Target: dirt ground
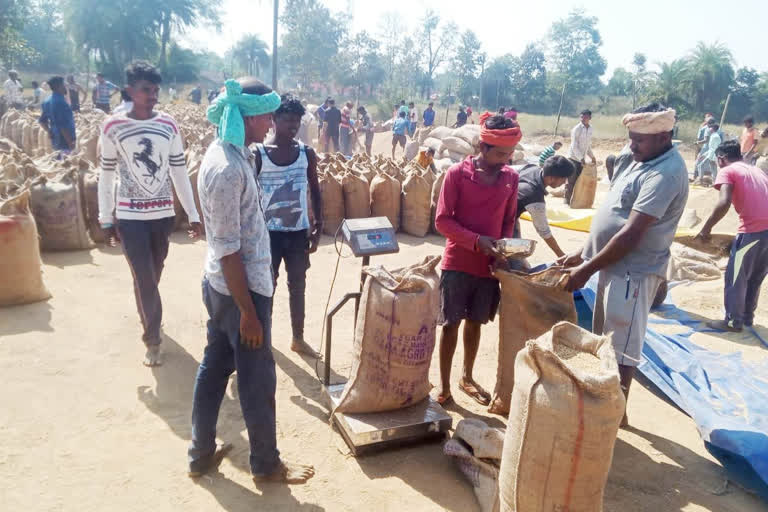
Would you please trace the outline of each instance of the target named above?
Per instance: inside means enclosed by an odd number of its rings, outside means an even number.
[[[0,393],[0,501],[4,510],[47,511],[135,510],[318,511],[370,510],[381,511],[478,511],[471,487],[435,442],[354,459],[338,434],[331,429],[313,364],[289,351],[290,333],[286,280],[281,276],[274,304],[273,341],[277,369],[278,443],[284,458],[314,464],[318,474],[305,486],[254,485],[249,477],[247,439],[233,379],[220,412],[219,438],[234,443],[234,450],[214,473],[195,482],[186,477],[186,449],[190,434],[191,396],[195,373],[204,347],[206,314],[201,301],[200,280],[206,242],[189,242],[182,233],[174,234],[161,285],[164,308],[165,366],[150,370],[141,365],[143,353],[129,270],[119,249],[96,248],[89,251],[43,254],[44,278],[54,297],[43,303],[0,309],[0,370],[5,378]],[[679,511],[749,512],[767,509],[765,504],[734,485],[727,486],[723,470],[706,451],[692,420],[646,387],[635,384],[629,403],[630,429],[620,431],[605,496],[606,512]],[[337,256],[330,239],[325,237],[308,273],[306,333],[311,344],[320,346],[322,319]],[[680,308],[712,318],[720,315],[722,282],[716,281],[675,288],[672,294]],[[408,264],[430,254],[441,254],[444,240],[434,235],[423,239],[399,235],[401,253],[373,258],[373,263],[393,267]],[[352,309],[348,307],[336,318],[332,361],[335,378],[347,377],[351,367]],[[498,324],[485,326],[474,376],[487,388],[493,388],[496,371]],[[741,350],[749,358],[764,358],[767,351],[747,335],[697,336],[695,341],[719,351]],[[479,417],[494,426],[504,426],[503,418],[493,416],[454,388],[455,404],[448,409],[456,422],[464,417]],[[332,301],[359,285],[359,261],[343,260],[332,292]],[[583,242],[586,234],[554,228],[556,236],[564,248],[575,249]],[[713,203],[712,190],[692,190],[691,203],[706,211]],[[552,253],[541,243],[531,262],[551,261]],[[768,326],[768,302],[762,300],[756,324]],[[455,383],[460,371],[463,351],[459,346],[453,367]],[[438,381],[437,351],[429,374],[433,383]],[[524,237],[537,239],[531,224],[522,224]],[[377,135],[377,147],[388,142]],[[768,328],[757,328],[767,338]]]

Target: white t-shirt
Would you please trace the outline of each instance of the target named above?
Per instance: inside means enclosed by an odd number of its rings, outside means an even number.
[[[23,88],[20,81],[14,81],[9,78],[5,81],[3,85],[4,97],[8,103],[19,103],[23,102],[23,93],[22,95]]]

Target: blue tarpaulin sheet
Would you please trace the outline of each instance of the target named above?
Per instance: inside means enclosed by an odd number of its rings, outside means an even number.
[[[646,334],[642,362],[639,369],[660,391],[695,421],[706,448],[723,465],[730,479],[751,490],[768,500],[768,356],[757,363],[745,361],[740,352],[724,354],[707,350],[690,341],[690,337],[694,332],[712,331],[703,322],[696,320],[667,301],[657,312],[662,318],[651,316]],[[596,281],[594,277],[579,294],[590,308],[594,307]],[[676,334],[662,334],[653,328],[660,324],[674,325]],[[585,329],[592,327],[580,310],[579,319]],[[751,330],[765,346],[767,341]]]

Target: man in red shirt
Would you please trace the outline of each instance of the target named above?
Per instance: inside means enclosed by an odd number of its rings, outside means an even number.
[[[768,175],[758,168],[743,162],[739,143],[735,141],[725,141],[715,151],[720,170],[717,174],[714,187],[719,190],[720,199],[696,238],[708,240],[712,228],[726,215],[732,203],[739,216],[738,233],[732,245],[725,276],[724,301],[726,315],[724,320],[706,323],[710,327],[719,331],[740,332],[744,326],[752,326],[762,283],[768,273]]]
[[[470,156],[447,171],[441,191],[436,214],[436,228],[447,238],[441,266],[441,302],[439,322],[442,326],[440,341],[440,363],[441,385],[436,399],[442,404],[452,399],[450,389],[450,375],[453,357],[457,343],[459,326],[463,320],[464,363],[462,377],[459,382],[460,389],[482,405],[488,405],[491,395],[474,381],[472,371],[479,346],[481,325],[493,319],[498,308],[500,293],[498,281],[492,277],[490,269],[495,260],[506,265],[504,258],[494,247],[494,241],[500,238],[512,237],[516,221],[518,176],[514,170],[506,165],[522,136],[519,125],[501,115],[492,116],[487,112],[481,116],[480,156]]]

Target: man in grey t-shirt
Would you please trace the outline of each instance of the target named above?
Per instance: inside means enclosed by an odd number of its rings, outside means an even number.
[[[651,104],[624,116],[623,123],[629,130],[631,156],[628,152],[617,158],[610,189],[593,218],[589,236],[584,249],[560,259],[564,265],[572,268],[568,288],[574,290],[581,288],[594,273],[599,272],[598,287],[593,320],[593,331],[597,334],[610,334],[616,353],[623,391],[627,397],[636,367],[640,361],[650,307],[657,290],[664,278],[670,254],[670,247],[688,198],[688,176],[684,160],[671,143],[675,112],[658,104]],[[625,415],[622,425],[628,423]]]

